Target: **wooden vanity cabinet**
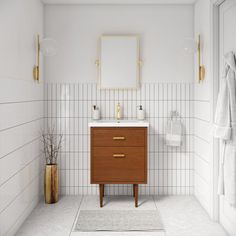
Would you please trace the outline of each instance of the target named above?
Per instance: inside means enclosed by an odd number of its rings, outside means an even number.
[[[147,184],[147,128],[145,127],[107,127],[91,127],[91,184],[99,184],[100,194],[100,206],[103,207],[104,185],[107,184],[133,184],[133,194],[135,198],[135,207],[138,207],[138,184]]]

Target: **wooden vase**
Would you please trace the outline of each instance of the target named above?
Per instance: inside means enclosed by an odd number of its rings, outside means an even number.
[[[53,164],[49,165],[48,163],[45,168],[44,185],[44,191],[45,199],[45,203],[49,204],[56,203],[58,200],[58,169],[57,164]]]

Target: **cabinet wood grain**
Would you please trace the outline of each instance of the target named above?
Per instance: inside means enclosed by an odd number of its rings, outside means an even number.
[[[94,147],[98,146],[107,147],[120,147],[124,146],[135,147],[144,146],[145,144],[145,129],[143,128],[92,128],[92,139],[93,145]]]
[[[147,128],[143,127],[135,128],[137,127],[119,127],[115,128],[91,127],[91,184],[99,184],[100,190],[100,205],[102,208],[102,201],[104,193],[104,184],[133,184],[133,188],[135,200],[135,206],[138,207],[138,184],[147,184]]]

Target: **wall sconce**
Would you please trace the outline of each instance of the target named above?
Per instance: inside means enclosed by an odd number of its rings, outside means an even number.
[[[41,36],[37,35],[37,60],[36,58],[37,64],[34,66],[33,71],[33,76],[34,80],[39,81],[40,75],[40,52],[45,56],[52,56],[56,54],[57,52],[58,47],[57,46],[57,42],[53,39],[48,38],[42,39],[40,42],[40,37]]]
[[[198,35],[198,39],[197,43],[193,38],[187,38],[185,39],[184,50],[189,53],[191,54],[198,53],[198,79],[199,83],[205,79],[205,69],[204,65],[201,65],[201,46],[200,35]]]

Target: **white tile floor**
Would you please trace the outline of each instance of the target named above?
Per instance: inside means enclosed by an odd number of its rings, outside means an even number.
[[[73,229],[79,210],[84,209],[98,209],[102,210],[115,209],[124,210],[135,209],[133,199],[132,197],[122,196],[105,197],[104,202],[105,204],[103,208],[99,208],[99,201],[98,196],[63,196],[57,204],[51,205],[45,205],[42,201],[25,222],[16,235],[19,236],[44,236],[48,235],[53,236],[106,236],[106,235],[113,236],[124,236],[128,235],[133,236],[150,236],[154,235],[157,236],[225,236],[227,235],[222,227],[218,223],[211,221],[206,213],[194,197],[184,196],[166,196],[160,197],[140,196],[138,210],[153,210],[158,209],[161,215],[163,223],[165,228],[165,232],[106,232],[74,232]]]

